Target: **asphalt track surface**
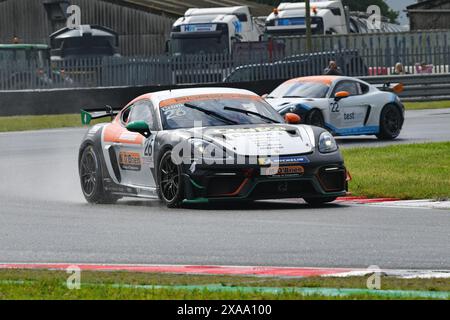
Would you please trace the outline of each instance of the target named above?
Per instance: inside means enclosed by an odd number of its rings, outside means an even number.
[[[81,194],[77,173],[77,150],[84,131],[79,129],[69,129],[0,134],[0,175],[0,262],[139,263],[158,264],[244,265],[315,267],[365,267],[376,265],[382,268],[406,268],[450,269],[450,210],[390,208],[350,205],[334,205],[313,209],[302,203],[291,203],[283,201],[261,202],[251,206],[233,205],[225,207],[204,206],[173,210],[166,208],[157,201],[124,200],[113,206],[93,206],[86,203]],[[450,140],[450,109],[408,113],[407,124],[400,138],[400,142],[409,142]],[[340,140],[342,146],[379,145],[377,140],[365,137]]]
[[[422,110],[406,111],[405,120],[405,124],[399,137],[393,141],[379,141],[375,136],[347,137],[343,137],[337,139],[342,147],[361,147],[380,146],[392,144],[402,144],[426,142],[431,142],[450,141],[450,109],[433,109],[431,110]]]

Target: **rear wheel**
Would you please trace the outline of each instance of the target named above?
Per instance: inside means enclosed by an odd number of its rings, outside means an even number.
[[[313,109],[306,115],[305,122],[307,124],[314,126],[325,128],[325,122],[321,111],[317,109]]]
[[[381,113],[380,120],[380,131],[376,138],[384,140],[391,140],[397,138],[399,135],[404,121],[403,116],[401,112],[397,106],[391,104],[387,104],[383,109]]]
[[[162,157],[159,164],[158,177],[159,177],[158,182],[159,195],[162,201],[170,208],[179,207],[184,199],[184,190],[182,180],[182,171],[180,166],[175,164],[172,159],[172,151],[167,151]]]
[[[336,197],[325,197],[323,198],[304,198],[304,199],[309,205],[314,206],[318,206],[335,201],[338,198]]]
[[[115,203],[119,198],[104,190],[103,185],[103,180],[100,159],[92,145],[88,145],[84,150],[81,157],[79,165],[79,171],[81,187],[86,200],[90,203],[109,204]]]

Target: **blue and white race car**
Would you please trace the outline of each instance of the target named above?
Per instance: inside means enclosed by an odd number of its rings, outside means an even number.
[[[380,139],[394,139],[398,137],[404,123],[404,107],[396,93],[401,92],[403,87],[400,83],[392,86],[388,84],[381,87],[377,87],[355,78],[340,76],[313,76],[292,79],[283,83],[267,96],[266,100],[281,114],[294,113],[300,116],[303,123],[325,128],[337,136],[370,135],[375,135]]]

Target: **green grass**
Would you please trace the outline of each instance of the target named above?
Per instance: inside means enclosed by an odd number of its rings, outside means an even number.
[[[79,127],[81,126],[80,114],[64,114],[62,115],[53,115],[31,116],[22,116],[0,117],[0,132],[20,131],[33,130],[58,128]],[[432,102],[408,102],[404,103],[407,110],[429,109],[450,108],[450,101],[434,101]],[[93,121],[93,124],[108,121],[108,117],[102,120]]]
[[[439,101],[419,102],[406,102],[404,103],[406,110],[416,110],[429,109],[433,109],[450,108],[450,101],[446,100],[447,101]]]
[[[348,168],[353,178],[350,184],[350,191],[355,195],[363,195],[369,197],[394,197],[402,199],[443,199],[450,198],[450,142],[435,143],[399,145],[384,147],[347,149],[342,150]]]
[[[80,114],[64,114],[62,115],[53,115],[31,116],[22,116],[0,117],[0,132],[23,131],[33,130],[48,129],[60,128],[81,127],[81,121]],[[93,121],[92,120],[92,124],[109,121],[107,118],[97,120]]]
[[[227,276],[197,276],[162,274],[155,274],[120,272],[81,272],[81,290],[68,290],[65,284],[68,274],[61,271],[15,270],[0,270],[0,299],[199,299],[203,300],[228,299],[329,299],[329,297],[314,295],[305,296],[299,293],[285,292],[278,294],[259,293],[254,291],[222,292],[215,292],[202,289],[190,290],[166,288],[160,289],[112,287],[113,284],[130,285],[164,285],[168,286],[199,285],[206,285],[215,284],[230,287],[236,286],[243,287],[312,288],[357,288],[366,289],[367,277],[335,278],[331,277],[317,278],[282,278],[239,276],[235,277]],[[450,282],[446,279],[401,279],[389,277],[381,277],[381,290],[400,290],[441,291],[450,291]],[[363,294],[357,294],[351,298],[364,299],[382,298]]]

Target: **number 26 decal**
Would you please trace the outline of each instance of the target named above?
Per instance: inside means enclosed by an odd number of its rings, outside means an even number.
[[[153,153],[153,148],[154,138],[149,138],[151,139],[147,139],[146,143],[145,141],[144,152],[144,156],[146,156],[151,157]]]

